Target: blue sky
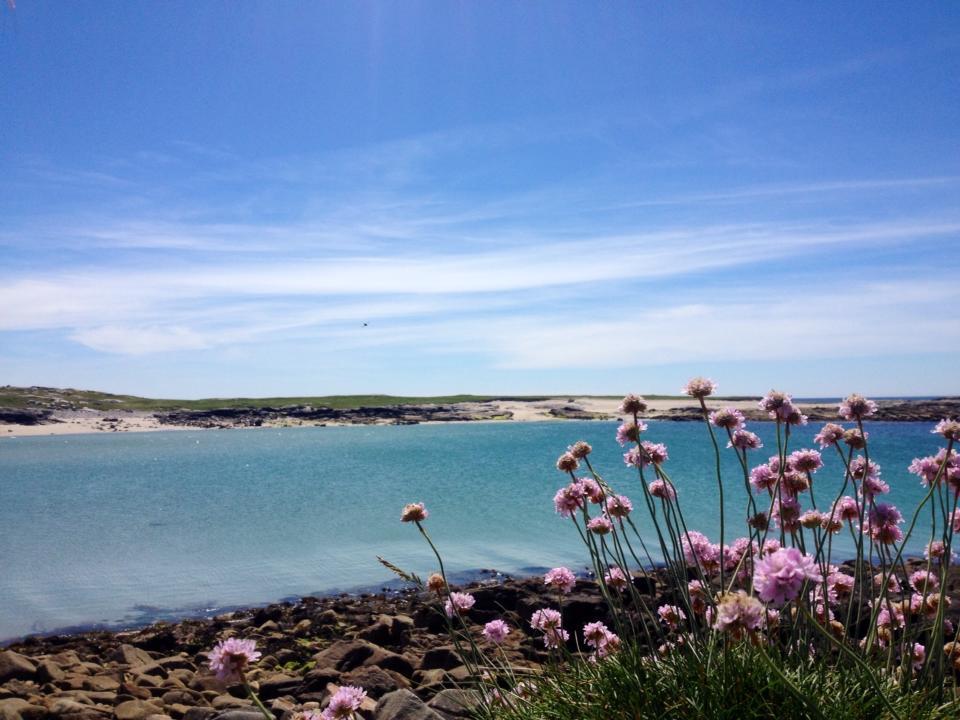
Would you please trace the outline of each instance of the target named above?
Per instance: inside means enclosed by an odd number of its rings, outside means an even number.
[[[955,3],[700,2],[158,3],[20,1],[0,14],[0,384],[72,386],[167,397],[388,392],[398,394],[675,392],[693,373],[713,376],[726,393],[761,393],[773,386],[807,396],[859,391],[879,395],[959,393],[960,301],[960,7]]]

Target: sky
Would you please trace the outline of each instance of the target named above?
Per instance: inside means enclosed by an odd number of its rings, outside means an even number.
[[[709,375],[726,394],[760,394],[773,387],[807,397],[861,392],[879,396],[960,394],[960,281],[960,4],[873,2],[348,2],[18,2],[0,5],[0,384],[71,387],[163,397],[347,394],[565,394],[676,393],[690,375]]]

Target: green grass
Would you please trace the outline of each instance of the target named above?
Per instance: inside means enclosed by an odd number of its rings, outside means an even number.
[[[691,720],[755,720],[773,718],[780,720],[877,720],[894,716],[865,673],[856,667],[832,668],[806,657],[778,662],[778,672],[773,670],[758,649],[744,645],[727,653],[725,663],[721,652],[716,654],[711,665],[682,651],[655,662],[635,649],[626,649],[598,664],[576,661],[548,671],[536,679],[537,690],[530,699],[510,707],[479,710],[477,717],[486,720],[668,720],[679,718]],[[894,709],[903,720],[960,718],[960,703],[937,699],[930,693],[899,694],[892,683],[883,687]]]

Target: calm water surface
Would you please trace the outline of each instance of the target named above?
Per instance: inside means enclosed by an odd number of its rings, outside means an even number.
[[[421,575],[435,570],[430,553],[414,528],[397,521],[404,502],[423,500],[431,512],[428,525],[451,570],[491,568],[509,572],[564,563],[581,568],[587,559],[575,531],[553,512],[552,496],[564,478],[553,468],[556,457],[571,442],[582,438],[593,444],[595,467],[622,492],[640,500],[636,476],[624,467],[614,436],[616,422],[563,422],[241,430],[35,437],[0,440],[0,639],[81,624],[129,624],[227,606],[264,603],[282,598],[378,584],[390,578],[374,557],[379,554]],[[689,527],[698,528],[717,539],[718,518],[712,450],[701,423],[651,422],[647,438],[668,443],[670,458],[666,466],[678,488]],[[870,426],[871,458],[880,462],[894,502],[906,509],[923,496],[917,480],[904,469],[913,457],[936,451],[938,438],[930,433],[932,423],[875,423]],[[726,452],[728,518],[742,517],[745,495],[735,459]],[[843,477],[835,453],[815,480],[821,505]],[[758,463],[776,452],[772,424],[752,423],[767,445],[754,456]],[[799,431],[794,447],[810,446],[817,426]],[[920,553],[925,542],[923,518],[911,549]],[[743,533],[728,519],[728,540]]]

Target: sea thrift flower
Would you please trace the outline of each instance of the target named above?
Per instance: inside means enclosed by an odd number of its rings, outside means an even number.
[[[841,572],[836,568],[831,566],[827,581],[829,589],[836,595],[846,596],[851,594],[854,589],[855,581],[852,576]]]
[[[351,720],[367,696],[366,692],[361,687],[353,686],[342,686],[333,695],[327,707],[320,716],[325,720]]]
[[[919,592],[938,592],[940,585],[940,581],[936,574],[923,570],[918,570],[911,574],[909,578],[911,585]]]
[[[803,554],[795,548],[782,548],[757,561],[755,566],[754,587],[762,601],[778,605],[782,605],[798,597],[805,581],[820,582],[822,578],[817,567],[816,562],[812,557]]]
[[[556,463],[557,469],[563,472],[574,472],[579,466],[579,462],[573,454],[569,452],[564,452],[558,459]]]
[[[836,444],[843,439],[845,429],[840,425],[833,423],[826,423],[819,433],[814,437],[814,441],[818,443],[822,449]]]
[[[255,640],[245,640],[237,638],[231,638],[219,642],[211,651],[207,653],[210,669],[214,671],[218,680],[223,682],[239,678],[245,667],[260,659],[261,653],[255,649],[256,645]]]
[[[887,494],[890,490],[889,485],[878,477],[870,475],[863,479],[859,492],[861,496],[868,500],[874,499],[878,495]]]
[[[772,390],[762,398],[758,405],[761,410],[766,411],[771,419],[781,421],[786,419],[795,409],[793,405],[791,396],[779,391]]]
[[[762,441],[755,433],[742,429],[734,431],[727,445],[728,449],[732,447],[743,450],[754,449],[759,449],[763,447]]]
[[[578,441],[568,448],[568,452],[575,458],[579,460],[588,456],[592,452],[592,448],[586,441]]]
[[[750,484],[756,491],[771,490],[776,486],[778,478],[777,473],[772,470],[768,464],[764,464],[752,469],[750,473]]]
[[[425,508],[424,503],[421,502],[417,503],[411,503],[404,506],[401,517],[401,522],[420,522],[425,520],[429,514]]]
[[[810,489],[810,480],[808,475],[793,470],[784,473],[782,487],[785,495],[790,498],[794,498],[799,494]]]
[[[850,394],[839,406],[838,411],[840,416],[844,419],[850,421],[857,420],[861,420],[876,413],[878,407],[876,403],[858,394]]]
[[[697,580],[688,581],[688,591],[690,598],[690,602],[691,608],[695,614],[701,615],[705,613],[707,609],[707,593],[701,581]]]
[[[745,420],[743,413],[739,410],[734,408],[724,408],[712,412],[709,416],[709,421],[715,426],[732,431],[737,430],[743,427]]]
[[[635,422],[632,420],[627,420],[618,427],[616,434],[616,440],[621,447],[631,443],[635,443],[639,441],[639,437],[641,433],[645,432],[648,428],[647,424],[641,421]]]
[[[764,532],[769,526],[769,519],[766,512],[760,511],[748,519],[748,525],[753,528]]]
[[[942,478],[941,467],[942,463],[932,456],[920,458],[915,458],[908,467],[908,471],[919,476],[923,486],[926,487],[935,481],[939,474]]]
[[[946,553],[946,548],[943,541],[932,541],[927,546],[924,554],[927,559],[942,559]],[[951,556],[956,555],[951,552]]]
[[[543,640],[546,647],[549,648],[558,648],[560,647],[569,640],[569,634],[565,629],[557,627],[549,629],[544,632]]]
[[[765,610],[763,605],[755,598],[741,590],[734,593],[726,593],[720,596],[712,626],[717,630],[730,633],[736,639],[741,638],[745,632],[752,632],[761,628],[765,619]]]
[[[666,500],[673,500],[676,498],[676,494],[675,490],[672,486],[662,479],[658,479],[648,483],[648,489],[651,495]]]
[[[707,537],[698,531],[692,530],[683,534],[681,538],[681,545],[687,565],[694,567],[699,565],[707,570],[719,569],[720,559],[720,548],[716,545],[711,543]]]
[[[633,509],[632,503],[629,498],[623,495],[616,495],[608,498],[606,502],[606,511],[609,516],[615,518],[624,518],[628,516]]]
[[[584,637],[586,644],[594,648],[596,653],[596,658],[602,658],[619,649],[620,643],[620,638],[609,630],[602,622],[587,623],[583,629]]]
[[[530,624],[533,629],[543,631],[560,627],[561,621],[561,615],[559,611],[551,608],[546,608],[535,611],[531,618]]]
[[[948,419],[944,419],[939,422],[931,432],[942,436],[946,439],[955,442],[960,442],[960,421]]]
[[[869,433],[862,433],[857,427],[852,429],[849,429],[844,432],[843,441],[850,447],[854,449],[861,449],[865,447],[866,441],[869,437]]]
[[[665,605],[660,606],[657,610],[657,613],[662,622],[671,630],[676,630],[681,622],[687,618],[685,613],[678,605]]]
[[[901,540],[904,535],[898,525],[903,522],[903,517],[896,507],[888,503],[877,502],[870,508],[862,530],[869,535],[876,542],[882,544],[892,544]]]
[[[851,522],[860,520],[860,508],[855,498],[848,496],[843,496],[837,503],[836,510],[842,520]]]
[[[647,461],[642,464],[649,464],[660,465],[668,459],[668,452],[665,444],[661,443],[653,443],[645,440],[641,445],[643,453],[643,458]]]
[[[782,528],[787,532],[792,532],[800,529],[800,525],[799,521],[801,510],[799,503],[796,498],[788,497],[782,497],[779,501],[774,503],[771,518],[774,522],[776,527]]]
[[[428,589],[436,593],[440,593],[447,587],[443,576],[437,573],[433,573],[428,577],[427,584]]]
[[[566,594],[570,593],[575,585],[576,579],[573,573],[567,567],[558,567],[550,570],[545,574],[544,583],[549,586],[557,588],[561,593]]]
[[[823,466],[821,455],[818,451],[810,449],[803,449],[792,452],[787,459],[788,466],[799,472],[810,473],[814,473]]]
[[[805,528],[810,529],[822,526],[823,522],[827,517],[824,513],[816,510],[807,510],[800,515],[799,520],[800,524]]]
[[[717,388],[717,384],[713,381],[707,378],[699,377],[695,377],[688,381],[681,391],[688,396],[700,399],[706,398],[714,393]]]
[[[648,406],[643,397],[633,394],[628,394],[623,399],[619,407],[619,412],[626,414],[636,414],[645,411]]]
[[[897,577],[892,573],[886,576],[886,588],[887,592],[896,594],[901,592],[901,585]],[[873,585],[878,591],[883,586],[884,580],[884,572],[878,572],[873,577]]]
[[[483,634],[486,639],[496,644],[501,644],[506,638],[510,631],[509,625],[501,619],[496,619],[484,624]]]
[[[851,476],[857,479],[861,479],[872,476],[877,477],[880,475],[881,467],[873,461],[868,461],[862,456],[856,456],[850,463],[849,467]]]
[[[600,535],[605,535],[612,531],[613,527],[612,522],[606,516],[599,516],[601,517],[594,518],[589,521],[587,525],[588,529],[593,532]]]
[[[841,531],[843,527],[843,522],[838,513],[831,514],[825,513],[821,513],[821,528],[826,531],[832,533],[837,533]]]
[[[628,578],[620,567],[613,566],[605,573],[604,578],[606,584],[616,590],[621,592],[626,589],[628,582]]]
[[[582,485],[578,483],[571,483],[571,484],[558,490],[554,497],[554,504],[556,512],[565,518],[571,517],[574,512],[584,507],[584,493]]]
[[[580,485],[587,498],[591,503],[598,504],[603,502],[605,495],[604,490],[597,481],[592,478],[579,478]]]
[[[470,594],[458,592],[452,592],[445,604],[445,611],[448,617],[452,618],[456,615],[464,615],[475,603],[475,598]]]
[[[926,650],[925,646],[919,643],[914,643],[911,652],[911,664],[914,671],[920,671],[925,661],[926,655]]]

